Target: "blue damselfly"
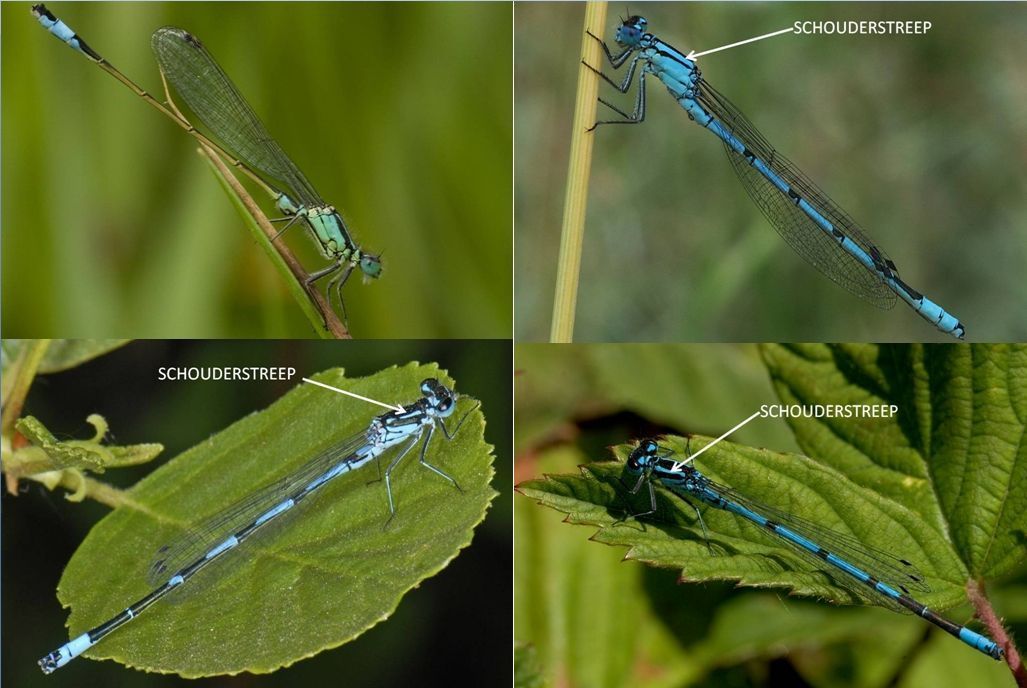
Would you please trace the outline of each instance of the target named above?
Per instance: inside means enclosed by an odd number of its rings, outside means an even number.
[[[637,124],[644,121],[646,112],[645,76],[651,74],[660,80],[692,120],[717,136],[722,142],[731,164],[748,194],[778,232],[795,251],[834,282],[879,308],[892,308],[897,296],[938,329],[962,340],[966,331],[960,320],[901,280],[895,263],[863,232],[851,217],[834,202],[791,162],[779,153],[738,108],[703,79],[695,60],[647,31],[647,19],[632,15],[616,29],[615,41],[622,50],[615,55],[601,38],[588,34],[600,43],[607,59],[614,69],[629,65],[624,78],[619,84],[592,66],[586,65],[622,93],[628,92],[638,70],[638,89],[633,110],[629,113],[602,99],[598,101],[620,115],[622,119],[597,121],[593,128],[606,124]]]
[[[154,603],[182,587],[195,588],[199,585],[185,586],[195,576],[214,562],[225,560],[230,553],[239,551],[241,544],[257,532],[266,530],[270,524],[281,524],[298,511],[297,507],[335,478],[375,462],[385,486],[389,511],[388,524],[397,513],[392,492],[391,476],[404,457],[420,442],[419,463],[461,490],[455,479],[426,460],[426,453],[436,429],[451,441],[476,405],[466,412],[451,430],[444,421],[454,414],[460,396],[435,379],[430,377],[421,383],[421,397],[397,410],[375,416],[363,431],[356,433],[313,457],[292,473],[256,491],[250,496],[222,510],[175,541],[159,548],[149,570],[148,579],[153,588],[151,592],[109,620],[76,637],[38,661],[43,673],[51,673],[95,645],[112,632],[135,618]],[[380,463],[383,456],[392,448],[398,448],[383,471]]]
[[[856,539],[781,510],[762,504],[708,478],[690,464],[691,456],[678,457],[672,448],[661,446],[656,439],[644,439],[629,453],[625,469],[626,475],[637,479],[630,492],[637,493],[645,484],[649,492],[650,510],[633,516],[638,517],[655,513],[657,509],[654,483],[658,482],[694,508],[703,533],[707,535],[701,512],[692,499],[741,517],[781,540],[819,569],[832,574],[843,584],[854,586],[858,594],[894,611],[914,613],[992,658],[1001,659],[1004,652],[999,645],[985,636],[942,617],[914,598],[913,591],[925,593],[930,591],[920,571],[908,560],[863,544]]]

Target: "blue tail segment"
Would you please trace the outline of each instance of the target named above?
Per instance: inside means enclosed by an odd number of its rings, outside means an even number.
[[[94,51],[81,39],[62,21],[56,17],[42,4],[37,4],[32,6],[31,10],[42,26],[57,38],[75,50],[80,52],[90,59],[97,62],[103,61],[102,57]]]

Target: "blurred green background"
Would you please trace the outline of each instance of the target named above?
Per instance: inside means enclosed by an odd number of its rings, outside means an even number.
[[[362,376],[411,361],[438,362],[457,381],[457,390],[480,400],[486,418],[485,439],[496,447],[494,488],[499,492],[472,541],[447,567],[404,596],[395,614],[351,642],[267,675],[245,674],[190,681],[171,675],[146,674],[110,661],[77,660],[49,677],[40,672],[35,660],[66,639],[67,611],[62,609],[54,592],[63,568],[82,539],[110,509],[94,501],[74,503],[30,480],[21,481],[19,494],[2,493],[2,600],[4,637],[0,677],[4,685],[19,686],[315,686],[344,684],[348,686],[422,685],[432,677],[458,674],[472,685],[510,685],[511,601],[511,348],[509,341],[345,342],[263,340],[223,342],[138,341],[67,371],[36,377],[23,412],[37,416],[61,439],[93,437],[94,429],[84,421],[88,413],[102,413],[110,424],[110,441],[120,444],[161,442],[166,450],[150,465],[108,471],[97,479],[121,487],[129,487],[163,463],[255,410],[262,410],[298,382],[157,382],[157,366],[292,366],[303,376],[333,367],[344,367],[348,376]],[[144,577],[148,562],[139,562]],[[202,642],[202,629],[197,629],[197,642]]]
[[[934,28],[920,36],[781,36],[699,58],[704,77],[742,110],[779,151],[792,160],[858,222],[898,265],[904,280],[961,318],[972,341],[1019,341],[1027,339],[1027,288],[1022,276],[1027,259],[1027,85],[1022,73],[1027,57],[1027,14],[1018,3],[631,3],[630,12],[648,17],[650,30],[683,51],[706,50],[789,27],[795,20],[929,20]],[[575,335],[577,341],[944,341],[948,339],[902,304],[884,313],[833,284],[789,249],[744,192],[717,139],[695,125],[656,79],[649,80],[647,120],[641,125],[599,128],[595,141]],[[516,334],[523,341],[548,339],[583,22],[583,5],[518,3],[515,13]],[[624,5],[611,4],[604,37],[610,42]],[[634,97],[601,86],[601,95],[630,108]]]
[[[1011,686],[1009,667],[978,654],[918,618],[875,607],[839,607],[790,596],[782,589],[762,591],[722,582],[678,583],[679,570],[660,569],[624,559],[627,549],[589,541],[596,527],[565,524],[565,515],[520,495],[514,501],[515,574],[514,637],[522,652],[523,673],[564,688],[637,688],[771,686],[834,688]],[[661,433],[719,436],[764,405],[779,401],[758,348],[752,345],[518,344],[515,348],[515,483],[551,474],[578,472],[578,465],[613,459],[609,446]],[[1027,562],[1022,561],[1015,574],[987,583],[988,596],[1016,639],[1027,638]],[[791,428],[782,419],[756,419],[731,435],[731,441],[775,451],[800,452]],[[944,611],[951,620],[971,619],[969,604]]]
[[[149,35],[162,25],[179,25],[200,37],[274,135],[322,195],[342,212],[362,247],[384,254],[384,277],[366,286],[355,276],[344,291],[354,337],[508,337],[511,327],[511,6],[500,3],[55,3],[47,6],[121,71],[154,94],[163,93]],[[47,34],[30,13],[30,3],[2,3],[3,330],[16,337],[314,337],[312,330],[188,136],[97,67]],[[325,265],[312,241],[297,230],[285,238],[309,272]],[[271,214],[266,195],[252,187],[255,199]]]

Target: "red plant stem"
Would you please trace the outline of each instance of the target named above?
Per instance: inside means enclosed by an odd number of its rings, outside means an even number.
[[[1021,688],[1027,688],[1027,670],[1011,636],[1007,633],[1000,619],[994,610],[983,589],[983,585],[977,580],[970,579],[966,585],[966,591],[977,616],[988,630],[990,636],[1003,650],[1005,654],[1005,661],[1009,666],[1017,684]]]

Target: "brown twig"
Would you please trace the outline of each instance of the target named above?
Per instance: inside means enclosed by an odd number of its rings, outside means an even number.
[[[323,328],[333,337],[339,339],[350,339],[351,335],[324,297],[316,288],[308,287],[306,283],[308,273],[285,244],[277,240],[279,233],[271,223],[261,209],[224,162],[218,152],[200,141],[200,151],[218,171],[237,199],[267,238],[269,243],[308,298],[310,304],[320,318],[321,322],[312,321],[316,329]],[[171,111],[191,130],[191,126],[171,97],[167,82],[162,71],[161,77],[167,104]]]
[[[991,637],[1004,651],[1004,659],[1009,666],[1017,685],[1021,688],[1027,688],[1027,669],[1024,665],[1023,660],[1013,640],[1004,627],[1001,620],[995,612],[983,589],[983,585],[978,580],[969,580],[966,585],[967,595],[975,611],[976,617],[981,620]]]

